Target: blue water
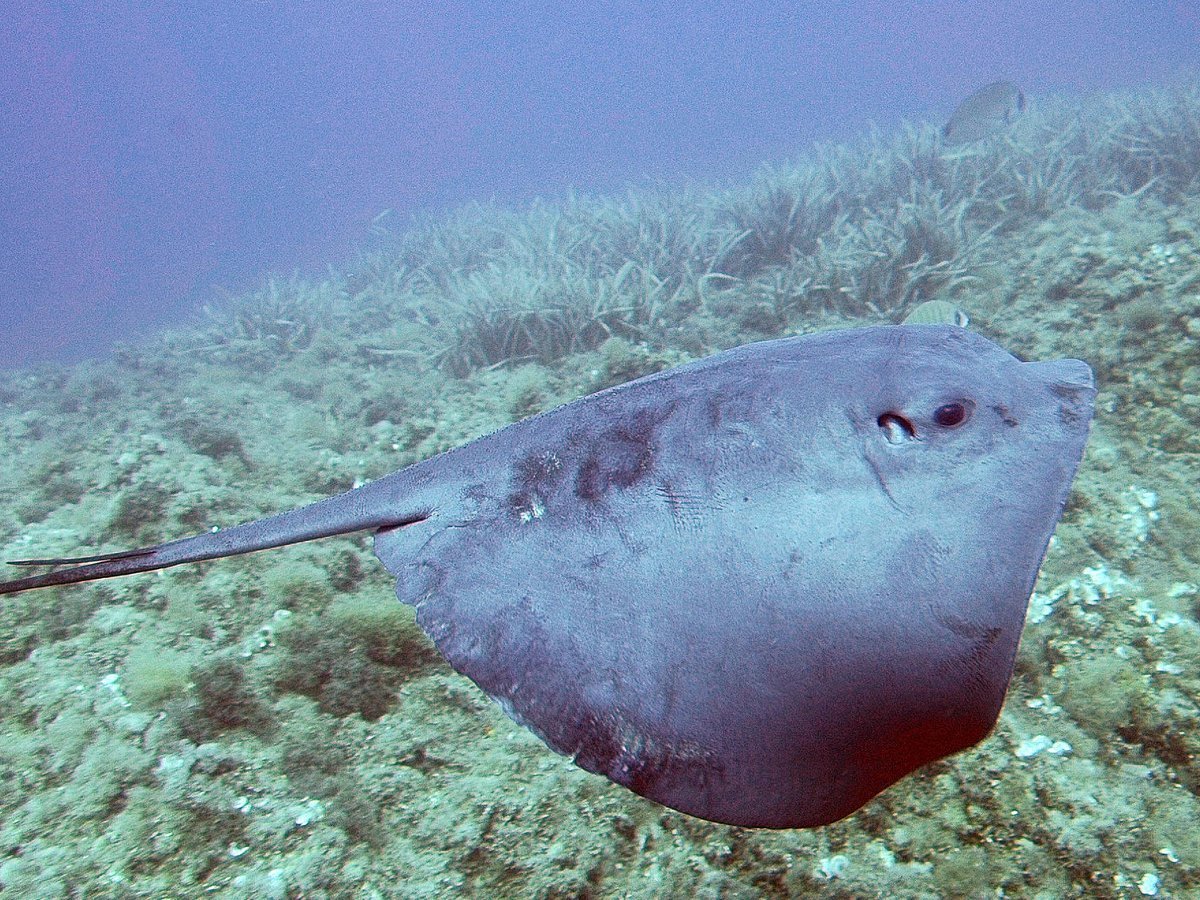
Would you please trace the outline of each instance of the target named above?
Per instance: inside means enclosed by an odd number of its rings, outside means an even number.
[[[401,230],[413,213],[484,199],[510,202],[577,189],[603,192],[634,181],[738,178],[764,161],[796,156],[817,140],[847,138],[872,122],[888,128],[902,118],[942,120],[965,93],[994,78],[1011,78],[1031,94],[1078,93],[1165,81],[1196,60],[1200,20],[1192,2],[1033,2],[854,3],[830,12],[826,3],[617,3],[593,4],[369,2],[343,9],[320,3],[239,2],[69,4],[13,0],[0,30],[0,328],[0,368],[91,355],[186,315],[219,292],[253,286],[265,272],[322,271],[369,240],[373,223]]]

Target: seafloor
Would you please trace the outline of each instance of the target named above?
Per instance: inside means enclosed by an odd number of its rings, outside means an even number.
[[[5,597],[0,605],[0,886],[5,897],[1040,897],[1200,897],[1200,261],[1200,155],[1186,156],[1186,129],[1200,123],[1200,98],[1187,92],[1101,101],[1141,112],[1103,140],[1131,142],[1122,183],[1071,182],[1073,166],[1092,166],[1093,118],[1058,147],[1068,171],[1053,197],[962,208],[942,170],[928,171],[927,132],[875,137],[858,155],[832,147],[820,163],[858,194],[826,216],[795,205],[817,189],[786,167],[722,196],[736,226],[683,275],[627,250],[636,266],[591,263],[596,289],[665,298],[657,311],[615,302],[565,323],[534,304],[497,331],[505,303],[491,302],[512,248],[496,241],[483,262],[435,271],[406,238],[324,282],[279,281],[213,312],[210,320],[118,351],[112,360],[0,377],[0,555],[17,559],[118,549],[237,523],[348,488],[578,395],[736,343],[773,335],[891,321],[925,298],[953,299],[979,331],[1025,358],[1082,357],[1096,369],[1100,390],[1091,443],[1035,592],[1009,697],[995,733],[977,747],[908,777],[844,821],[818,830],[771,832],[718,826],[661,808],[558,758],[440,660],[399,603],[366,538],[339,539],[115,580]],[[917,205],[936,193],[958,247],[890,259],[894,272],[866,271],[854,253],[804,269],[834,242],[801,234],[800,217],[848,241],[871,236],[868,212]],[[575,238],[566,255],[623,209],[641,247],[671,239],[633,197],[619,201],[569,201]],[[846,176],[874,152],[908,181],[889,194]],[[979,180],[1024,152],[1020,133],[979,151]],[[1181,150],[1150,153],[1146,129],[1182,129]],[[458,254],[452,221],[432,224],[421,239]],[[1061,135],[1073,111],[1061,103],[1038,125]],[[547,256],[525,266],[566,282]],[[436,301],[454,295],[455,323]]]

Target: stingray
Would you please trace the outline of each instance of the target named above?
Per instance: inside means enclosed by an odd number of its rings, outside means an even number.
[[[669,807],[719,823],[775,828],[819,826],[845,817],[908,772],[981,741],[993,728],[1009,683],[1029,595],[1085,446],[1095,401],[1091,370],[1081,361],[1022,362],[986,338],[952,325],[899,325],[832,332],[747,345],[570,402],[338,496],[265,519],[152,547],[98,556],[19,562],[75,566],[0,584],[0,594],[157,569],[362,530],[374,531],[374,551],[396,579],[397,592],[446,659],[555,750],[589,770]]]

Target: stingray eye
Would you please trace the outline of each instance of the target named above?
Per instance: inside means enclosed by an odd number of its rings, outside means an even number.
[[[955,401],[940,406],[933,412],[933,421],[939,426],[945,428],[955,428],[961,426],[969,419],[971,410],[965,402]]]

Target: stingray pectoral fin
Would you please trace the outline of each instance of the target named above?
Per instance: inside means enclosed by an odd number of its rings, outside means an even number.
[[[17,566],[64,565],[68,568],[0,583],[0,595],[37,588],[74,583],[160,569],[182,564],[243,554],[358,531],[396,528],[423,521],[432,514],[431,509],[395,502],[396,492],[386,478],[364,487],[274,516],[232,527],[149,547],[91,556],[19,560],[8,563]]]

